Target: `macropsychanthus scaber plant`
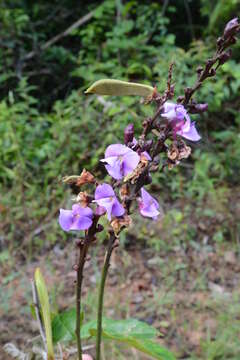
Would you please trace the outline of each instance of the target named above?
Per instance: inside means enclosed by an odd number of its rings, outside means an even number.
[[[194,141],[201,140],[194,123],[191,120],[189,114],[201,113],[207,110],[207,103],[199,104],[194,100],[193,96],[207,78],[214,77],[218,68],[226,62],[231,56],[230,46],[236,42],[236,35],[240,29],[239,20],[235,18],[226,25],[223,36],[218,39],[216,52],[213,57],[207,60],[204,66],[197,69],[197,82],[191,87],[186,87],[183,95],[178,96],[176,104],[172,100],[174,96],[173,71],[173,64],[170,65],[166,90],[162,95],[158,93],[157,88],[153,88],[146,100],[147,103],[156,103],[155,115],[144,120],[142,124],[143,131],[137,140],[134,136],[134,129],[132,124],[128,125],[124,133],[124,144],[112,144],[106,149],[105,156],[102,160],[108,173],[112,177],[111,185],[106,183],[101,184],[93,175],[84,170],[80,176],[72,176],[65,178],[65,183],[73,183],[80,188],[83,184],[89,184],[88,192],[79,192],[72,210],[61,209],[59,220],[60,224],[64,231],[75,230],[85,230],[85,236],[75,244],[79,250],[79,260],[75,267],[77,273],[76,294],[76,334],[79,360],[83,358],[82,353],[80,332],[81,314],[81,293],[84,265],[89,247],[95,242],[98,232],[102,231],[102,227],[98,223],[100,217],[106,214],[110,223],[109,230],[109,239],[102,274],[99,292],[99,298],[97,332],[96,359],[100,360],[100,350],[102,331],[102,313],[104,289],[105,282],[112,252],[118,244],[118,237],[120,232],[131,224],[131,214],[133,202],[137,200],[141,215],[155,219],[158,214],[158,202],[147,191],[145,187],[151,183],[151,173],[167,167],[171,168],[190,155],[191,149],[183,139]],[[124,84],[116,82],[112,90],[112,95],[118,95],[118,86],[123,93]],[[98,93],[98,84],[92,86],[91,92]],[[160,158],[160,153],[165,154],[165,161]],[[105,84],[110,85],[111,81],[103,80]]]

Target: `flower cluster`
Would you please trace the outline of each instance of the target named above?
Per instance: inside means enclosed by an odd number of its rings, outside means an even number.
[[[137,140],[134,136],[134,126],[130,123],[124,130],[124,144],[119,143],[109,145],[106,150],[104,158],[100,160],[104,165],[106,170],[112,179],[112,185],[105,183],[99,184],[91,173],[84,170],[79,177],[72,176],[64,180],[78,188],[86,184],[96,187],[94,195],[90,195],[85,191],[79,192],[72,210],[60,209],[59,223],[64,231],[77,230],[87,230],[95,225],[95,234],[98,230],[96,225],[99,217],[105,214],[110,222],[114,231],[131,224],[130,209],[133,200],[137,199],[140,213],[142,216],[154,219],[158,218],[160,206],[157,201],[149,194],[145,188],[151,181],[151,172],[164,169],[167,164],[169,169],[177,165],[191,154],[191,147],[185,143],[184,139],[191,142],[196,142],[201,139],[194,122],[192,122],[189,114],[204,113],[208,108],[208,103],[198,104],[193,97],[194,93],[201,87],[204,80],[215,75],[218,67],[226,62],[231,56],[230,46],[236,42],[236,35],[240,30],[238,17],[228,22],[222,36],[217,41],[217,49],[215,55],[206,61],[204,66],[197,67],[197,80],[193,87],[184,88],[184,96],[179,96],[176,103],[171,101],[174,96],[174,84],[172,84],[172,75],[173,65],[170,64],[166,90],[161,96],[155,87],[147,102],[155,102],[157,106],[156,114],[152,117],[145,119],[142,124],[143,130],[141,135]],[[153,134],[151,139],[146,139],[148,134]],[[160,153],[165,153],[165,158],[161,157]]]
[[[104,164],[105,168],[114,181],[119,183],[130,179],[136,184],[145,172],[145,178],[138,190],[134,195],[137,199],[140,213],[143,217],[157,219],[160,207],[158,201],[150,195],[144,187],[150,175],[150,169],[149,165],[153,162],[150,153],[154,145],[152,140],[148,141],[142,147],[139,141],[134,137],[134,127],[130,123],[126,128],[124,134],[125,145],[121,144],[112,144],[107,147],[104,158],[99,160]],[[126,217],[128,212],[127,202],[132,200],[130,196],[128,187],[120,186],[120,196],[123,202],[120,202],[113,188],[110,184],[104,183],[96,185],[94,197],[88,196],[87,192],[80,192],[77,198],[78,203],[74,204],[71,210],[60,209],[59,224],[64,231],[77,230],[88,230],[92,225],[94,216],[100,217],[105,214],[111,223],[112,218],[122,218],[122,221],[112,222],[114,229],[118,223],[131,223]],[[167,121],[172,130],[173,141],[176,142],[178,135],[192,141],[197,141],[201,138],[195,127],[195,123],[191,121],[189,114],[183,105],[173,103],[168,101],[164,103],[160,116]],[[87,183],[95,184],[95,180],[92,174],[91,174],[84,169],[82,173],[79,177],[70,177],[65,179],[66,182],[74,183],[79,187]],[[179,152],[177,164],[183,158],[181,150]],[[95,204],[95,211],[91,208]],[[169,151],[167,156],[170,158]],[[123,188],[125,192],[123,197]]]

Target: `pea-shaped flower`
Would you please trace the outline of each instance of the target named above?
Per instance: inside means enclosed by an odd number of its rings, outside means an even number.
[[[160,213],[158,210],[159,208],[159,204],[155,198],[153,198],[142,186],[141,191],[141,197],[139,200],[139,209],[142,216],[151,218],[156,219],[157,217]]]
[[[105,158],[100,160],[105,163],[106,163],[105,167],[110,176],[117,180],[121,179],[127,175],[133,172],[133,171],[137,166],[140,160],[140,156],[134,151],[128,147],[124,145],[120,144],[113,144],[108,146],[105,152]]]
[[[123,215],[125,211],[123,206],[121,205],[116,196],[112,187],[108,184],[104,183],[105,184],[99,185],[97,187],[95,193],[95,198],[94,202],[95,202],[106,210],[108,219],[110,221],[112,217],[113,216],[114,216],[118,217]]]
[[[82,208],[79,204],[75,204],[72,206],[72,210],[68,210],[60,209],[59,222],[59,223],[61,227],[64,231],[77,230],[86,230],[92,225],[92,221],[93,213],[92,209],[88,207]]]
[[[191,119],[183,105],[177,104],[170,102],[166,102],[164,105],[164,110],[161,116],[167,118],[168,120],[171,124],[175,133],[176,134],[181,136],[189,140],[193,141],[197,141],[201,138],[197,131],[195,126],[195,122],[191,122]]]

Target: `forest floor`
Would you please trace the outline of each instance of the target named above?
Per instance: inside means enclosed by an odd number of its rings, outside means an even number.
[[[240,359],[240,263],[237,248],[238,244],[225,243],[210,245],[204,243],[195,248],[191,246],[187,248],[176,246],[169,251],[158,251],[147,247],[133,238],[126,246],[119,246],[114,252],[107,284],[105,299],[105,315],[116,319],[132,317],[145,321],[160,330],[159,342],[168,347],[176,353],[178,359]],[[55,311],[60,311],[74,305],[74,287],[75,273],[73,266],[75,262],[74,249],[72,243],[63,248],[56,244],[49,253],[37,256],[28,263],[20,263],[4,262],[1,268],[0,319],[0,346],[10,341],[23,351],[31,346],[30,340],[39,333],[30,311],[31,295],[31,280],[35,267],[40,267],[47,283],[52,301],[52,306]],[[86,319],[92,318],[96,312],[96,291],[99,279],[99,271],[104,255],[103,246],[97,243],[91,252],[91,257],[86,264],[83,293]],[[135,350],[130,352],[116,345],[104,344],[104,359],[148,359]],[[10,359],[0,347],[0,359]]]

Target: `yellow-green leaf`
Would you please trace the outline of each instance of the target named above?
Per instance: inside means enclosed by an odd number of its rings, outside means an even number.
[[[54,354],[52,338],[51,317],[50,307],[48,293],[46,285],[43,277],[39,268],[37,268],[34,275],[35,284],[39,301],[41,307],[43,318],[43,322],[45,330],[47,344],[48,360],[54,360]]]
[[[86,94],[90,94],[92,93],[100,95],[112,95],[116,96],[135,95],[146,97],[152,95],[154,88],[151,86],[137,83],[121,81],[122,80],[110,79],[103,79],[97,81],[90,86],[85,92]]]

